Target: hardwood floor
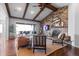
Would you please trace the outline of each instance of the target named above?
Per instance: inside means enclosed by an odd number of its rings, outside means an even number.
[[[15,45],[15,44],[14,40],[9,40],[7,41],[6,42],[6,56],[16,56]]]
[[[45,50],[35,49],[35,52],[33,54],[33,49],[32,48],[24,47],[20,47],[17,51],[17,55],[20,56],[46,56],[50,54],[50,53],[55,51],[63,47],[66,47],[61,45],[62,44],[47,44],[46,48],[46,52],[45,54]]]
[[[65,47],[60,49],[55,51],[55,52],[52,53],[47,56],[79,56],[79,48],[74,47],[70,46],[72,47],[68,46],[67,46]],[[6,55],[9,56],[16,56],[16,54],[14,44],[14,40],[8,40],[7,43],[8,43],[7,46],[6,53],[7,51]]]
[[[74,47],[70,46],[66,46],[66,47],[60,49],[48,55],[49,56],[79,56],[79,48]]]

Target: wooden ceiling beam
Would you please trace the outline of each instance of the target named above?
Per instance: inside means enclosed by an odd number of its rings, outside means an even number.
[[[30,19],[27,19],[18,17],[10,16],[10,18],[12,18],[24,20],[30,21],[41,22],[39,21],[34,20]]]
[[[57,9],[57,8],[50,4],[46,4],[46,6],[44,7],[51,9],[51,10],[56,11]],[[44,18],[41,22],[53,13],[52,11],[51,13]]]
[[[29,3],[26,3],[25,10],[24,11],[23,18],[24,18],[27,12],[28,6],[29,8]]]
[[[25,8],[24,15],[23,13],[23,18],[15,17],[11,16],[9,8],[8,3],[5,3],[5,4],[9,17],[14,18],[23,19],[28,20],[30,19],[26,19],[24,18],[26,13],[27,13],[27,9],[28,9],[29,4],[28,2]],[[50,10],[56,11],[58,9],[56,8],[50,4],[46,5],[45,6],[45,7],[43,7],[33,19],[34,21],[38,22],[40,22],[35,20],[40,14],[44,9],[46,7],[47,8],[52,9]],[[31,21],[32,21],[32,20],[31,19]]]
[[[46,7],[42,7],[44,8],[41,8],[39,12],[37,14],[33,19],[34,20],[37,18],[44,9]]]
[[[11,16],[9,8],[8,3],[5,3],[6,9],[8,13],[9,17]]]
[[[48,5],[44,6],[54,11],[58,10],[57,9],[57,8],[50,4],[46,4]]]
[[[29,5],[29,4],[28,2],[24,12],[23,18],[11,16],[9,8],[8,3],[5,3],[6,8],[9,16],[11,18],[19,19],[23,20],[21,19],[30,21],[41,22],[39,21],[38,21],[30,19],[26,19],[24,18],[25,16],[26,11],[27,13],[27,9]]]

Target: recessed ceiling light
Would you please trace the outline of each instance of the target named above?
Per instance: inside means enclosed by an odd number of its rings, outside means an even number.
[[[17,11],[21,11],[23,9],[20,7],[16,7],[15,10]]]
[[[34,14],[36,12],[32,11],[31,10],[31,14]]]

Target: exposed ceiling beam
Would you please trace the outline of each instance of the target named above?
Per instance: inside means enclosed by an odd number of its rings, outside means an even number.
[[[27,12],[27,11],[29,4],[30,3],[26,3],[26,6],[24,11],[23,18],[24,18]]]
[[[27,19],[18,17],[10,16],[10,18],[12,18],[24,20],[30,21],[41,22],[39,21],[34,20],[30,19]]]
[[[57,8],[50,4],[46,4],[48,5],[44,6],[54,11],[58,10],[57,9]],[[51,13],[44,18],[41,22],[53,13],[52,11]]]
[[[46,7],[44,7],[41,9],[40,10],[37,14],[33,19],[34,20],[37,18],[44,9]]]
[[[54,11],[58,10],[57,9],[57,8],[50,4],[46,4],[44,8],[45,8],[45,7],[50,9]],[[40,10],[38,14],[35,16],[33,20],[35,20],[44,9],[42,10]],[[50,15],[51,13],[44,18],[44,19]]]
[[[9,17],[12,18],[18,19],[31,21],[39,22],[41,21],[38,21],[30,19],[25,19],[25,17],[24,19],[25,15],[24,13],[23,18],[11,16],[9,8],[8,3],[5,3],[5,4]],[[27,8],[28,8],[29,4],[30,3],[27,3],[27,7],[24,9],[26,9],[24,12],[25,14],[27,12]]]
[[[5,3],[5,4],[9,17],[11,16],[8,4],[9,3]]]
[[[44,6],[54,11],[58,10],[57,9],[57,8],[50,4],[46,4],[48,5]]]

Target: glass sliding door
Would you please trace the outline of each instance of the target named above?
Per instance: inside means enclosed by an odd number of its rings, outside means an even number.
[[[34,30],[34,25],[28,24],[16,24],[16,32],[17,36],[19,34],[25,33],[26,34],[32,34],[32,33]]]

